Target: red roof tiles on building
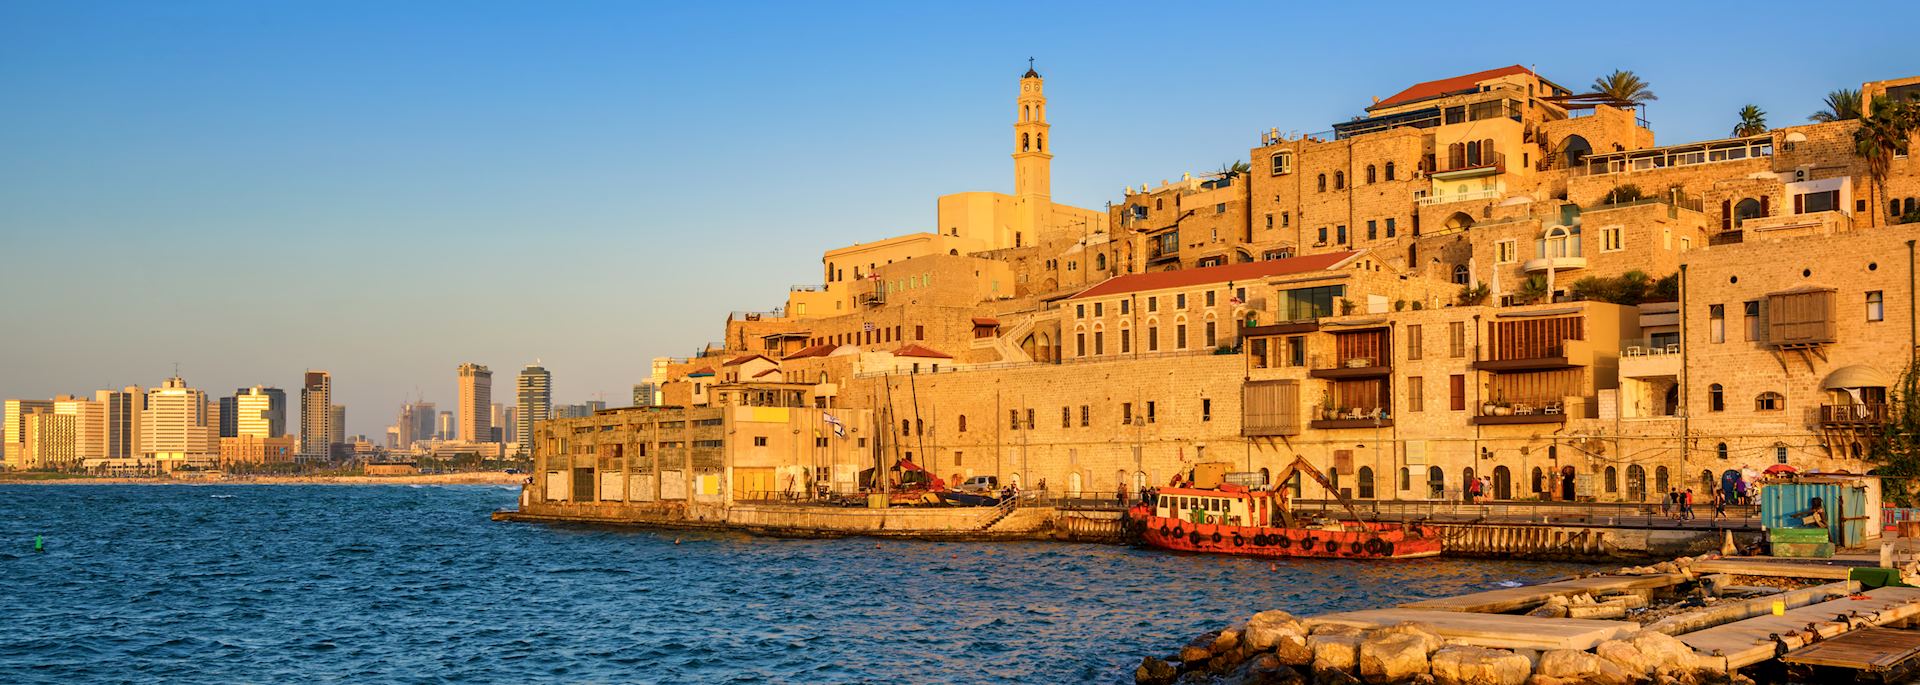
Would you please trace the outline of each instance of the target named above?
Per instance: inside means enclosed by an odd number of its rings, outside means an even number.
[[[694,371],[693,371],[688,374],[690,376],[698,376],[703,375],[710,376],[714,375],[715,371],[712,367],[703,367]]]
[[[1469,92],[1477,89],[1477,84],[1482,81],[1523,73],[1533,73],[1528,69],[1519,65],[1510,66],[1416,84],[1367,108],[1368,110],[1398,105],[1457,92]]]
[[[784,358],[785,360],[789,360],[802,358],[821,357],[827,356],[835,350],[836,346],[832,344],[820,344],[804,348]]]
[[[733,358],[723,364],[723,366],[733,366],[742,364],[757,359],[762,359],[770,362],[773,361],[760,354],[751,354]]]
[[[971,319],[972,324],[976,326],[998,326],[999,322],[995,318],[981,317],[975,317]]]
[[[780,372],[779,368],[770,368],[754,375],[753,378],[759,378]]]
[[[1067,299],[1080,299],[1128,293],[1178,288],[1208,284],[1242,281],[1255,281],[1270,277],[1334,269],[1361,252],[1355,250],[1283,259],[1240,263],[1211,267],[1123,275],[1111,278]]]
[[[937,351],[917,344],[909,344],[893,351],[892,354],[897,357],[913,357],[936,358],[952,359],[952,356]]]

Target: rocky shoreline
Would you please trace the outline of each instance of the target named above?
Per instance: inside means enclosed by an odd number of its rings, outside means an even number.
[[[1307,684],[1572,685],[1577,683],[1691,685],[1753,682],[1742,675],[1725,673],[1674,636],[1649,628],[1601,642],[1590,650],[1557,649],[1543,650],[1486,648],[1439,636],[1431,625],[1411,621],[1370,630],[1334,623],[1309,624],[1283,610],[1260,612],[1239,623],[1197,637],[1166,658],[1146,657],[1134,672],[1137,685],[1268,685]],[[1589,596],[1549,600],[1528,615],[1566,618],[1570,607],[1619,606],[1623,615],[1628,608],[1627,597],[1598,600]],[[1619,570],[1623,574],[1679,573],[1694,576],[1690,558]],[[1648,612],[1643,600],[1635,608]]]

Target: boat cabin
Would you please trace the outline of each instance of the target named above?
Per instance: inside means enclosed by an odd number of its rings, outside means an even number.
[[[1230,525],[1258,525],[1257,520],[1253,515],[1250,493],[1174,488],[1162,490],[1156,499],[1156,515],[1188,522]]]

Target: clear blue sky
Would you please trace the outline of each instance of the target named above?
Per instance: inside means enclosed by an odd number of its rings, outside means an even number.
[[[1872,29],[1920,23],[1920,3],[1785,4],[1529,3],[1508,9],[1420,4],[894,3],[872,5],[590,2],[13,2],[0,4],[0,397],[30,397],[161,381],[176,361],[191,384],[222,393],[259,382],[293,389],[307,366],[332,370],[353,433],[379,435],[414,389],[451,406],[458,362],[484,362],[495,369],[496,399],[509,402],[513,374],[538,356],[554,372],[556,401],[624,400],[654,355],[684,355],[719,334],[726,311],[780,306],[788,285],[817,282],[822,249],[931,227],[938,193],[1011,189],[1010,132],[1017,78],[1032,55],[1048,81],[1056,200],[1098,209],[1123,188],[1243,159],[1263,129],[1317,131],[1412,83],[1519,62],[1577,91],[1613,67],[1637,70],[1661,97],[1647,112],[1662,143],[1725,136],[1742,104],[1759,104],[1775,124],[1802,122],[1829,89],[1920,72],[1920,50]]]

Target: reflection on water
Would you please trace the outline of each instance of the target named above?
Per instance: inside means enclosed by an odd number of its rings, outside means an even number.
[[[516,489],[479,486],[0,486],[0,569],[8,590],[0,595],[0,682],[146,681],[205,682],[313,680],[495,682],[520,680],[738,682],[943,681],[1128,682],[1141,656],[1166,653],[1189,637],[1263,609],[1283,607],[1301,614],[1360,608],[1584,570],[1572,564],[1459,560],[1269,562],[1080,544],[765,539],[744,536],[492,523],[486,513],[515,501]],[[35,534],[46,536],[47,552],[31,552]]]

